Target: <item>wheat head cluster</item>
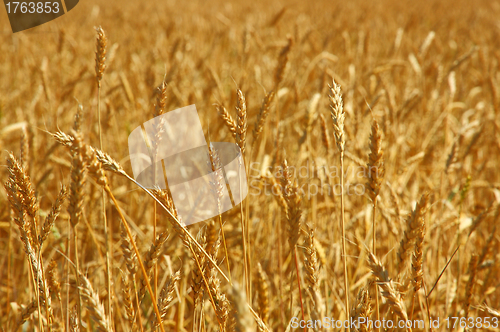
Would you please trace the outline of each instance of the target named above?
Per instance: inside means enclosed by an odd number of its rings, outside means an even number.
[[[405,0],[288,2],[255,0],[250,2],[100,1],[88,0],[54,22],[21,33],[0,35],[0,177],[3,187],[0,193],[0,331],[235,331],[295,331],[290,321],[359,320],[424,321],[424,326],[304,326],[295,329],[306,331],[497,331],[491,320],[500,318],[500,237],[497,229],[500,213],[500,26],[498,1],[434,0],[415,2]],[[240,147],[247,172],[248,194],[243,203],[207,221],[186,226],[178,215],[169,189],[145,188],[134,180],[126,140],[133,129],[152,118],[195,103],[207,142],[234,142]],[[449,317],[464,318],[466,322],[490,320],[491,326],[447,326],[443,321]],[[217,149],[207,145],[213,172],[222,167]],[[212,187],[219,199],[225,181],[221,171]],[[440,318],[440,326],[429,324],[429,320]],[[7,32],[9,23],[2,19],[1,28]]]

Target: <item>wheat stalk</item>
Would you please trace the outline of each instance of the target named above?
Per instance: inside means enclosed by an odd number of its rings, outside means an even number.
[[[345,141],[344,123],[345,119],[345,112],[344,112],[342,95],[340,86],[334,80],[331,86],[329,86],[330,92],[329,96],[331,112],[331,116],[333,121],[334,135],[337,146],[340,153],[341,175],[341,221],[340,219],[341,229],[342,252],[344,275],[345,303],[345,310],[348,321],[349,319],[349,291],[348,282],[347,261],[347,257],[345,241],[345,231],[344,208],[344,163]],[[350,329],[348,326],[348,332]]]
[[[107,39],[106,35],[103,29],[100,26],[96,28],[97,37],[96,35],[95,70],[98,90],[97,103],[98,122],[99,134],[99,146],[102,151],[103,148],[101,118],[101,88],[102,90],[101,82],[104,74],[106,57]],[[104,223],[104,227],[106,251],[106,266],[108,305],[108,312],[111,316],[111,280],[112,278],[110,266],[110,258],[114,255],[109,251],[112,250],[111,238],[110,236],[111,232],[108,232],[108,223],[106,215],[106,203],[104,190],[102,190],[102,211]]]
[[[373,205],[372,220],[372,251],[375,256],[376,254],[376,233],[377,229],[376,224],[376,217],[377,201],[385,171],[382,146],[381,147],[382,139],[378,123],[376,120],[373,120],[370,138],[370,148],[369,161],[366,167],[368,171],[369,180],[367,181],[368,193]],[[379,317],[379,304],[378,289],[377,287],[375,296],[377,312],[377,317]]]

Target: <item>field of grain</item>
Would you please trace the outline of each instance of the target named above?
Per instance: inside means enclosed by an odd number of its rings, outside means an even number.
[[[285,2],[256,0],[251,2],[109,1],[85,0],[65,16],[33,29],[12,35],[5,11],[0,10],[0,158],[0,331],[8,331],[378,331],[500,331],[500,232],[497,228],[500,214],[500,1],[433,0],[416,2],[406,0]],[[195,103],[207,142],[234,142],[243,150],[249,192],[242,204],[210,220],[184,227],[168,190],[143,190],[134,182],[128,147],[128,135],[137,127],[156,116]],[[344,320],[385,322],[383,326],[328,326]]]

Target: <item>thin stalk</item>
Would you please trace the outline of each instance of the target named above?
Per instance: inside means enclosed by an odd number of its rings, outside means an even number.
[[[295,245],[294,248],[294,254],[296,271],[299,296],[301,308],[302,318],[304,322],[305,320],[305,313],[304,309],[303,302],[301,287],[299,270],[298,265],[297,249],[297,245]],[[307,328],[308,327],[304,326],[304,332],[307,332]]]
[[[251,224],[249,221],[249,200],[247,197],[245,200],[245,221],[246,240],[248,249],[247,250],[247,258],[246,262],[248,266],[246,270],[250,271],[252,265],[251,260],[251,256],[250,251],[251,253],[250,231]],[[252,299],[252,276],[250,272],[248,272],[248,278],[247,276],[248,282],[248,303],[251,303]],[[245,165],[247,164],[244,161]]]
[[[43,332],[42,318],[40,302],[40,293],[39,291],[35,291],[36,298],[37,302],[38,318],[38,320],[39,330]],[[30,273],[33,284],[35,290],[37,290],[38,286],[38,273],[36,278],[36,280],[33,271],[33,266],[31,260],[29,260],[30,269]]]
[[[47,324],[49,332],[53,331],[52,330],[52,328],[53,318],[51,313],[49,310],[49,303],[47,298],[44,302],[45,302],[45,306],[47,318]],[[41,247],[39,247],[38,258],[38,263],[40,267],[41,275],[42,280],[44,280],[44,287],[48,287],[47,284],[43,267],[43,262],[41,254]],[[38,274],[37,275],[37,279],[39,279],[38,278]],[[37,285],[39,281],[37,280]]]
[[[341,172],[341,225],[342,233],[341,231],[342,241],[342,253],[343,259],[344,277],[345,299],[345,307],[347,320],[350,321],[349,304],[349,300],[348,296],[349,292],[348,283],[347,264],[346,260],[347,260],[346,252],[345,237],[345,232],[344,209],[344,155],[343,150],[340,154]],[[350,326],[348,326],[346,331],[350,331]]]
[[[241,216],[240,220],[242,231],[242,237],[244,256],[244,275],[245,289],[247,297],[247,300],[250,293],[249,288],[248,272],[247,255],[247,251],[246,242],[244,217],[243,204],[240,203],[240,216]]]
[[[278,260],[279,282],[279,290],[278,288],[279,293],[280,315],[279,317],[280,319],[281,326],[284,330],[284,323],[285,319],[284,318],[285,314],[283,304],[283,297],[284,299],[283,290],[283,272],[282,265],[283,267],[282,256],[282,239],[281,226],[281,222],[277,221],[276,224],[278,236],[277,247],[278,245]],[[281,219],[276,219],[279,220]]]
[[[69,329],[70,310],[69,307],[69,283],[70,285],[69,278],[69,258],[66,262],[65,260],[66,268],[66,331],[70,330]],[[70,218],[68,218],[67,221],[68,237],[67,235],[65,246],[66,244],[66,257],[70,257],[71,252],[70,251],[71,244],[70,237],[71,228],[70,223]],[[80,316],[79,319],[78,325],[81,326]],[[61,309],[62,311],[62,306]]]
[[[106,213],[105,194],[103,188],[102,193],[102,210],[104,221],[105,244],[106,248],[106,270],[107,280],[106,278],[107,296],[108,312],[110,319],[110,326],[112,326],[111,318],[112,314],[111,309],[111,280],[110,257],[110,251],[112,239],[109,238],[107,220]],[[102,82],[98,81],[98,96],[97,101],[98,121],[99,135],[100,149],[103,150],[102,143],[102,135],[101,118],[100,103],[101,87],[101,83]]]
[[[377,201],[377,197],[375,197],[375,199],[373,203],[372,222],[372,251],[375,256],[376,254],[376,215]],[[380,321],[379,299],[379,294],[377,285],[375,283],[375,294],[376,312],[376,316],[378,321]]]
[[[414,302],[416,293],[414,292],[413,291],[411,302],[410,316],[410,320],[413,320],[414,306]]]
[[[10,218],[9,226],[8,230],[7,247],[8,245],[7,254],[7,279],[6,300],[6,304],[5,313],[7,317],[9,317],[10,307],[10,290],[11,284],[10,286],[11,276],[11,260],[12,248],[11,244],[12,230],[12,218]],[[9,215],[10,217],[10,212]]]
[[[135,299],[137,309],[135,313],[137,317],[137,322],[139,325],[141,332],[144,332],[142,322],[142,318],[140,312],[140,306],[138,298],[137,286],[135,278],[135,275],[132,276],[134,289]]]
[[[74,246],[75,264],[77,273],[75,273],[76,280],[76,284],[80,286],[79,275],[79,270],[80,272],[79,265],[78,252],[77,239],[78,239],[77,235],[76,224],[74,228],[73,226],[73,238]],[[83,328],[81,324],[82,318],[81,300],[81,296],[80,287],[77,287],[77,293],[78,303],[77,301],[79,324],[81,329]]]
[[[157,259],[153,268],[154,270],[154,295],[154,299],[155,303],[157,301],[158,287],[158,261]],[[156,227],[157,221],[156,217],[157,211],[157,205],[155,201],[154,204],[154,209],[153,228],[153,236],[155,240],[157,235]],[[156,176],[156,169],[155,171],[155,178]],[[156,184],[156,179],[155,182]]]
[[[250,286],[248,258],[247,240],[245,223],[243,209],[243,201],[240,204],[240,219],[242,231],[243,252],[244,254],[244,276],[246,296],[248,303],[251,303],[250,297],[251,295],[250,290]],[[242,183],[241,182],[241,175],[239,178],[239,192],[241,196]]]
[[[221,230],[223,243],[224,243],[225,255],[227,268],[228,270],[229,278],[231,281],[231,272],[229,262],[228,253],[225,236],[223,228],[222,217],[219,212],[219,222]]]

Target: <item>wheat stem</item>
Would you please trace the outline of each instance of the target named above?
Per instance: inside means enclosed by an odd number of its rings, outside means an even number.
[[[106,184],[104,187],[104,189],[113,202],[128,236],[129,240],[132,245],[136,255],[138,258],[139,266],[143,275],[148,291],[152,299],[154,299],[154,294],[151,287],[148,276],[143,263],[140,257],[139,251],[133,238],[131,231],[119,206],[117,202],[108,185]],[[161,321],[161,316],[155,301],[153,301],[153,308],[155,312],[161,331],[165,332],[163,325]]]

